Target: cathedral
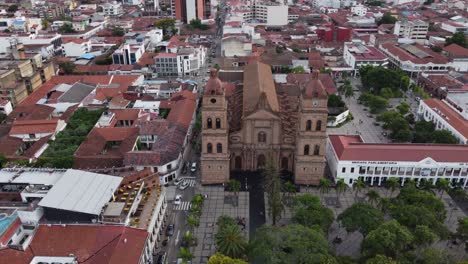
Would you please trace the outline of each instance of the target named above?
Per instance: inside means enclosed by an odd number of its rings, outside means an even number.
[[[267,159],[271,159],[277,164],[279,170],[292,172],[294,176],[294,183],[304,185],[317,185],[325,172],[325,153],[327,114],[327,92],[318,77],[319,73],[315,71],[311,74],[302,74],[301,80],[290,83],[275,83],[270,66],[259,62],[252,62],[245,66],[242,79],[235,83],[222,82],[218,77],[216,70],[212,70],[204,91],[202,107],[202,135],[201,178],[202,184],[215,184],[229,181],[230,171],[238,170],[243,171],[252,171],[261,170],[265,165]]]

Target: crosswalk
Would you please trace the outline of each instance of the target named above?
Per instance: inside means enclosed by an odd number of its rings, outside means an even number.
[[[194,179],[186,179],[183,181],[188,181],[189,183],[189,187],[194,187],[196,184],[196,180]]]
[[[181,204],[177,205],[175,205],[174,210],[182,211],[186,210],[189,210],[191,207],[191,202],[187,201],[182,201]]]

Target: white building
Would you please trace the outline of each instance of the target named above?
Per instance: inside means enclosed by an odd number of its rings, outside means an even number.
[[[468,144],[468,115],[466,107],[466,103],[468,100],[465,101],[465,104],[457,105],[451,100],[451,103],[445,100],[441,101],[437,99],[431,98],[433,99],[427,99],[421,102],[418,109],[418,119],[428,121],[434,123],[436,129],[439,130],[443,129],[449,131],[458,139],[460,144]],[[466,95],[464,99],[468,99]],[[465,110],[463,107],[465,105]]]
[[[404,21],[398,21],[395,23],[394,30],[393,34],[398,36],[398,38],[410,39],[422,44],[425,42],[428,31],[429,25],[430,24],[426,22],[421,20],[406,20]]]
[[[102,5],[101,6],[105,15],[112,16],[119,16],[124,13],[123,12],[122,4],[119,2],[113,1],[115,2],[105,3]]]
[[[11,102],[7,100],[1,99],[0,100],[0,113],[2,113],[6,115],[9,115],[13,110],[13,108]]]
[[[344,49],[343,56],[345,61],[347,65],[351,66],[355,73],[359,70],[359,68],[366,65],[379,66],[384,66],[388,64],[388,60],[386,56],[376,48],[372,46],[366,46],[360,43],[348,42],[344,44]]]
[[[461,23],[450,21],[446,21],[442,23],[441,24],[441,29],[445,30],[452,33],[462,32],[467,35],[468,31],[468,23]]]
[[[371,185],[376,185],[381,186],[390,178],[397,178],[402,185],[409,180],[414,180],[419,183],[422,180],[430,181],[434,184],[441,179],[446,179],[455,184],[461,184],[465,189],[468,179],[468,145],[408,144],[390,144],[364,143],[359,136],[337,135],[330,135],[327,141],[326,158],[332,177],[336,180],[343,179],[346,184],[350,186],[360,178]]]
[[[251,8],[252,15],[251,22],[254,23],[264,24],[268,26],[283,26],[288,24],[288,6],[281,3],[275,2],[258,2],[254,1]]]
[[[91,50],[91,42],[88,38],[88,40],[84,39],[79,39],[73,38],[71,39],[64,39],[63,41],[62,48],[64,56],[69,57],[80,57],[85,54],[90,52]]]
[[[143,4],[143,0],[124,0],[121,2],[125,5],[141,5]]]
[[[59,53],[63,47],[61,46],[62,40],[62,36],[59,34],[44,35],[30,34],[25,35],[6,37],[0,37],[0,53],[8,53],[12,42],[14,42],[26,45],[52,45],[54,49],[52,53]],[[48,56],[43,56],[46,57]]]
[[[247,56],[248,56],[252,54],[252,42],[243,34],[239,34],[237,35],[231,35],[227,37],[224,37],[221,42],[221,53],[223,57]]]
[[[323,7],[328,8],[339,9],[341,6],[341,1],[339,0],[313,0],[312,2],[312,6],[315,8]]]
[[[353,15],[361,16],[365,16],[367,13],[368,9],[367,7],[362,5],[363,4],[359,4],[355,6],[352,6],[351,9],[351,13],[355,14]]]
[[[139,61],[139,60],[145,51],[145,47],[144,47],[143,43],[139,44],[130,44],[132,45],[126,44],[122,45],[119,49],[115,50],[113,54],[112,55],[113,63],[116,64],[134,64]]]
[[[204,46],[194,47],[187,46],[187,47],[168,49],[169,53],[159,53],[155,58],[155,63],[154,67],[158,77],[167,76],[176,76],[180,77],[187,76],[193,76],[198,74],[200,69],[205,64],[206,52],[207,49]]]

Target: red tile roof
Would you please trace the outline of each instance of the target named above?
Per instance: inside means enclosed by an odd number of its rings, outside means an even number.
[[[57,127],[58,119],[51,119],[49,120],[33,120],[15,121],[13,124],[9,134],[12,135],[24,134],[47,133],[54,133]]]
[[[389,144],[367,143],[362,142],[359,136],[335,135],[329,135],[329,139],[336,154],[339,160],[356,161],[384,161],[407,162],[418,162],[429,157],[438,162],[468,162],[468,145],[462,145],[428,144]]]
[[[168,115],[167,120],[182,125],[187,128],[189,127],[196,107],[196,101],[197,95],[189,91],[184,90],[184,91],[177,93],[173,94],[170,101],[174,102]]]
[[[467,49],[456,44],[452,44],[442,48],[450,54],[451,57],[458,58],[468,58],[468,49]]]
[[[428,106],[433,109],[436,109],[440,111],[439,115],[443,117],[447,122],[461,134],[466,138],[468,138],[468,121],[464,119],[461,115],[448,106],[448,105],[441,101],[437,99],[433,98],[429,99],[424,100],[424,103]],[[444,116],[440,115],[443,114]]]
[[[15,264],[21,264],[28,263],[36,256],[59,256],[63,257],[72,254],[76,257],[79,263],[94,264],[118,264],[122,263],[135,264],[139,263],[149,234],[144,230],[121,226],[83,225],[69,225],[65,226],[57,225],[50,226],[40,225],[30,245],[27,250],[22,251],[11,249],[0,250],[0,258],[4,263]]]
[[[445,64],[449,62],[448,58],[431,50],[431,49],[423,47],[423,46],[418,44],[412,45],[416,48],[428,54],[430,57],[419,58],[410,53],[399,46],[392,43],[384,43],[380,46],[394,56],[398,57],[399,61],[410,61],[416,64],[427,64],[431,63],[440,64]]]

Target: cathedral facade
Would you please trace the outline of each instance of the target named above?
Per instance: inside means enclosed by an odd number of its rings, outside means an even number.
[[[202,184],[210,184],[223,183],[229,181],[229,175],[232,170],[251,171],[262,170],[269,158],[277,165],[279,170],[293,172],[295,184],[310,185],[317,185],[325,173],[325,154],[327,113],[327,92],[318,77],[318,71],[308,75],[302,74],[301,80],[291,83],[278,84],[274,81],[270,66],[259,62],[251,62],[244,68],[243,79],[235,85],[231,83],[224,83],[218,78],[215,70],[211,71],[210,78],[204,90],[202,109],[202,139],[201,172]]]

